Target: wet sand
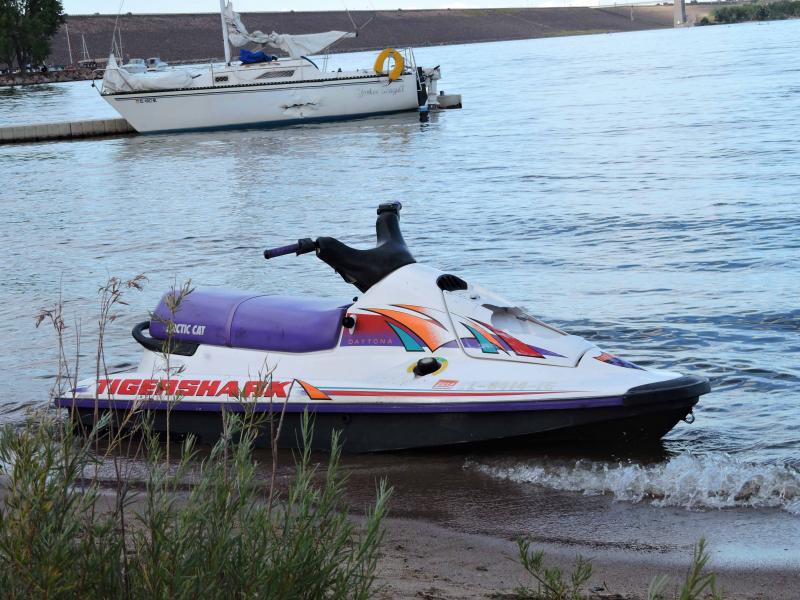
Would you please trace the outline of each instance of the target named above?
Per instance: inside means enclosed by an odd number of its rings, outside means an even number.
[[[568,570],[577,554],[592,560],[595,573],[588,586],[609,594],[621,594],[626,598],[644,598],[652,577],[667,573],[675,583],[681,580],[691,559],[694,543],[705,536],[711,557],[710,568],[716,572],[725,598],[795,600],[800,594],[800,518],[779,509],[735,509],[694,511],[679,507],[658,507],[647,501],[639,503],[618,502],[609,496],[590,496],[491,478],[468,466],[485,458],[482,454],[465,455],[454,453],[418,453],[396,456],[345,457],[344,466],[350,475],[349,488],[354,506],[364,505],[373,497],[376,479],[385,476],[394,487],[379,580],[387,586],[384,598],[484,598],[493,592],[511,591],[522,583],[532,584],[517,561],[516,538],[530,538],[535,548],[545,550],[550,560]]]

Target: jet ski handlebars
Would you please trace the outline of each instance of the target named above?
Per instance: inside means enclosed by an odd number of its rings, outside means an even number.
[[[376,283],[399,268],[416,262],[404,241],[399,225],[399,213],[402,207],[400,202],[380,204],[377,210],[376,232],[377,242],[376,247],[366,250],[353,248],[332,237],[320,237],[315,240],[309,238],[299,239],[297,243],[265,250],[264,257],[268,259],[293,253],[299,255],[315,251],[317,256],[329,265],[347,282],[356,286],[361,292],[365,292]]]

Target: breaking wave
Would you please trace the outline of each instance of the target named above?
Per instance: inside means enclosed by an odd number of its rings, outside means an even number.
[[[800,471],[787,466],[753,464],[722,454],[699,456],[684,454],[672,458],[665,463],[647,464],[598,462],[586,460],[505,466],[492,465],[484,462],[467,461],[465,466],[492,477],[522,483],[529,483],[563,491],[579,492],[588,495],[612,495],[615,500],[635,503],[648,502],[657,507],[678,506],[693,510],[716,509],[740,507],[763,508],[778,508],[800,516]]]

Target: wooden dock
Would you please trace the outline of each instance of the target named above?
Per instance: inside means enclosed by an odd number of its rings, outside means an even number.
[[[21,143],[40,141],[112,136],[124,134],[136,133],[135,129],[123,118],[66,122],[0,127],[0,144]]]

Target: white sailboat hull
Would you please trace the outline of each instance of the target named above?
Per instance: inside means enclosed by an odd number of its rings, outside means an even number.
[[[391,83],[386,76],[368,76],[273,83],[194,88],[175,90],[104,94],[103,98],[140,133],[152,132],[278,125],[340,119],[413,110],[418,108],[416,75],[407,73]]]

